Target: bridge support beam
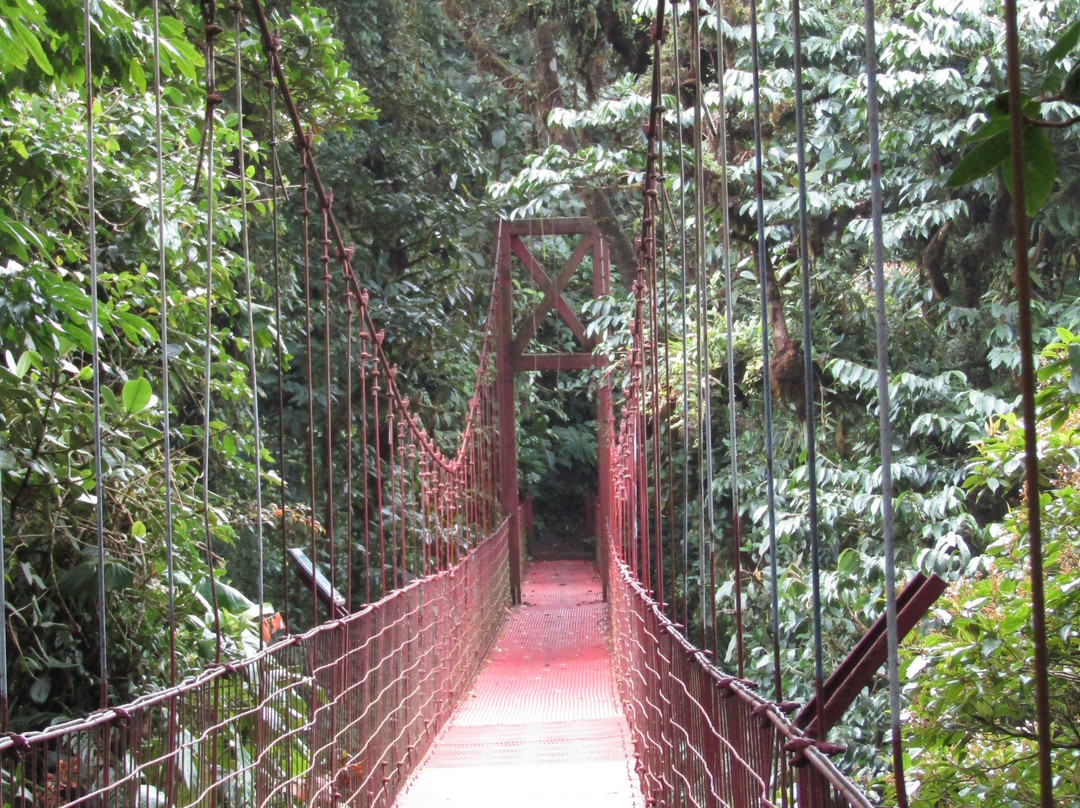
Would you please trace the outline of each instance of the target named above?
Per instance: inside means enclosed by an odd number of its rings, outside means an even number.
[[[521,604],[521,540],[516,441],[516,399],[514,379],[513,336],[513,288],[510,267],[510,240],[508,223],[499,219],[495,226],[496,264],[496,313],[497,325],[496,388],[498,415],[499,475],[500,502],[503,513],[508,519],[508,547],[511,601],[513,605]]]
[[[519,371],[554,371],[606,369],[606,358],[592,354],[598,340],[589,335],[564,293],[584,259],[592,258],[592,296],[597,297],[610,293],[610,268],[606,247],[599,232],[589,219],[570,219],[496,221],[494,229],[496,268],[496,391],[498,412],[500,505],[508,521],[509,560],[512,603],[521,603],[522,549],[517,468],[515,375]],[[611,499],[609,485],[612,404],[610,384],[605,374],[598,385],[597,402],[598,445],[598,547],[604,548],[605,525]],[[530,252],[524,237],[580,236],[580,240],[559,272],[551,276]],[[575,352],[526,353],[542,321],[552,312],[565,324],[583,350]],[[511,263],[515,256],[544,297],[515,322],[513,293],[514,279]],[[600,570],[603,579],[607,568],[601,557]]]

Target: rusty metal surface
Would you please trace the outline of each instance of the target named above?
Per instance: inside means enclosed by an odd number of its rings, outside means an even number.
[[[523,584],[523,604],[513,610],[472,690],[397,801],[398,808],[421,808],[425,806],[616,806],[627,808],[646,805],[636,784],[629,731],[612,678],[607,642],[607,609],[601,598],[601,586],[594,567],[587,561],[550,561],[531,564]]]

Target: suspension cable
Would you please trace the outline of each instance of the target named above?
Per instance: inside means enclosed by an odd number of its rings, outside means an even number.
[[[730,225],[729,172],[725,88],[724,81],[726,70],[726,38],[722,34],[723,21],[721,3],[714,4],[716,16],[717,60],[717,83],[719,96],[720,120],[719,133],[720,139],[722,231],[722,255],[725,295],[726,350],[729,422],[729,450],[731,473],[730,495],[731,499],[736,637],[737,672],[740,679],[744,677],[744,636],[742,607],[740,498],[735,389],[735,373],[733,335],[734,311],[735,300],[732,281]]]
[[[706,647],[706,639],[711,636],[711,649],[715,660],[716,652],[715,567],[715,512],[713,488],[715,474],[711,423],[712,417],[708,306],[709,302],[705,225],[703,130],[702,48],[700,38],[700,7],[696,2],[691,5],[692,12],[692,76],[694,99],[694,190],[696,237],[698,342],[699,408],[701,415],[703,439],[699,439],[705,462],[699,475],[702,479],[702,556],[707,557],[708,573],[708,596],[703,602],[703,622],[705,626],[702,647]]]
[[[164,525],[166,552],[167,606],[167,618],[169,637],[169,685],[175,686],[177,677],[176,662],[175,578],[174,565],[174,532],[172,509],[173,474],[171,452],[170,374],[169,309],[165,239],[163,156],[162,91],[160,55],[160,17],[159,0],[152,0],[153,24],[153,46],[155,107],[155,140],[156,150],[155,163],[157,175],[156,198],[160,307],[160,341],[162,357],[162,414],[163,448]]]
[[[1031,286],[1028,261],[1028,230],[1023,133],[1024,129],[1016,0],[1005,0],[1006,48],[1013,192],[1014,250],[1014,282],[1017,298],[1017,325],[1020,353],[1020,379],[1025,449],[1025,496],[1027,507],[1031,586],[1031,618],[1034,665],[1037,749],[1039,775],[1039,798],[1042,808],[1053,806],[1053,770],[1051,754],[1051,727],[1046,616],[1039,479],[1038,440],[1035,401],[1034,348],[1032,333]]]
[[[97,546],[97,561],[99,652],[99,702],[102,709],[107,706],[108,696],[106,617],[106,592],[104,572],[105,556],[104,533],[104,489],[102,477],[102,454],[100,329],[98,303],[98,275],[96,226],[97,212],[95,193],[96,173],[94,134],[94,99],[92,69],[90,0],[84,2],[84,60],[87,133],[87,197],[91,317],[90,315],[93,413],[93,469],[95,484],[95,526]]]
[[[330,289],[331,283],[329,246],[331,242],[330,231],[330,214],[333,198],[332,192],[328,192],[319,198],[321,225],[321,253],[320,260],[322,269],[324,318],[323,327],[323,347],[325,382],[325,429],[324,442],[325,460],[326,532],[328,552],[329,579],[332,586],[336,586],[336,566],[335,541],[333,450],[331,341],[331,302]]]
[[[810,544],[814,662],[814,682],[819,740],[824,740],[826,733],[822,638],[818,509],[817,494],[818,490],[813,373],[813,353],[811,319],[810,274],[807,211],[806,149],[800,0],[792,0],[792,15],[798,184],[798,230],[801,288],[804,389],[804,423],[809,484],[808,493],[808,525]]]
[[[288,546],[287,502],[286,497],[286,464],[284,418],[284,337],[281,331],[283,322],[282,311],[280,267],[281,263],[278,194],[282,179],[279,161],[276,116],[276,98],[277,92],[273,69],[273,59],[280,46],[280,39],[276,32],[263,44],[267,54],[269,78],[265,82],[268,92],[269,118],[268,127],[271,176],[271,208],[272,252],[271,259],[274,289],[274,309],[277,332],[275,340],[277,393],[279,483],[279,525],[282,563],[283,603],[283,621],[288,632],[290,624],[289,604],[290,600],[289,577],[285,570]]]
[[[888,354],[884,272],[882,215],[883,211],[879,141],[879,111],[877,93],[877,63],[874,0],[864,0],[867,76],[867,114],[871,187],[872,241],[872,261],[875,303],[875,317],[881,474],[881,499],[885,563],[886,609],[890,714],[893,771],[899,808],[907,808],[908,803],[904,778],[902,741],[900,719],[900,687],[898,669],[898,639],[895,576],[895,550],[893,509],[891,404],[888,382]]]
[[[685,229],[686,215],[686,180],[685,153],[682,131],[682,108],[678,90],[680,72],[680,48],[678,8],[674,4],[672,10],[673,50],[675,69],[675,106],[679,183],[679,242],[681,269],[680,287],[681,301],[681,318],[683,354],[682,371],[683,380],[682,401],[683,429],[683,524],[682,529],[684,584],[684,625],[689,626],[688,604],[689,600],[689,540],[690,482],[689,475],[690,431],[689,392],[690,388],[689,369],[689,329],[688,305],[689,293],[687,279],[688,272],[687,241]]]
[[[317,562],[316,519],[316,482],[314,412],[314,393],[313,370],[311,266],[310,247],[310,220],[311,212],[308,188],[308,181],[310,162],[310,139],[306,134],[302,139],[298,139],[296,145],[300,153],[300,186],[302,229],[302,242],[305,308],[305,340],[307,415],[307,453],[309,544],[313,573]],[[319,625],[319,613],[317,588],[313,580],[311,589],[312,625]]]
[[[264,569],[262,476],[261,456],[262,444],[258,397],[258,382],[253,311],[252,277],[248,233],[248,188],[246,166],[243,103],[242,57],[241,47],[243,3],[237,0],[232,7],[235,14],[235,64],[237,135],[238,139],[237,154],[241,215],[241,258],[244,266],[245,298],[247,312],[248,342],[248,356],[251,388],[255,476],[255,512],[259,648],[265,644],[263,627],[265,594]]]
[[[368,416],[367,399],[367,363],[370,355],[367,349],[369,335],[365,328],[366,292],[361,295],[360,312],[361,331],[360,338],[360,385],[362,438],[361,445],[361,462],[363,486],[363,507],[365,571],[364,597],[366,603],[371,601],[371,531],[369,485],[370,476],[367,431]]]
[[[657,150],[657,162],[656,183],[660,197],[657,201],[656,235],[658,246],[658,286],[662,287],[662,332],[664,336],[663,386],[665,405],[669,404],[672,381],[671,356],[671,298],[669,282],[668,251],[668,218],[665,213],[667,199],[665,185],[666,181],[664,139],[664,120],[661,112],[656,117],[658,130],[656,134]],[[674,489],[674,445],[670,411],[668,415],[665,432],[666,442],[666,504],[669,541],[671,610],[670,619],[675,623],[679,619],[675,601],[678,588],[680,555],[675,537],[674,497],[671,493]]]
[[[768,537],[771,584],[771,618],[773,634],[773,666],[774,701],[782,702],[782,681],[780,663],[779,597],[778,584],[776,533],[772,401],[767,290],[767,245],[765,232],[760,77],[760,52],[758,34],[757,1],[750,0],[750,20],[753,87],[753,115],[757,244],[761,324],[762,368],[764,403]]]
[[[216,87],[215,38],[222,30],[216,23],[216,0],[203,0],[202,10],[205,32],[205,54],[206,111],[203,134],[207,164],[206,190],[207,196],[206,275],[205,308],[203,417],[202,492],[203,529],[215,631],[215,662],[220,663],[222,650],[221,626],[214,561],[209,499],[211,415],[211,384],[213,327],[212,322],[213,286],[215,190],[215,155],[214,110],[223,100]]]
[[[345,498],[346,502],[345,515],[346,522],[345,528],[347,556],[346,561],[346,610],[352,613],[353,567],[353,442],[354,438],[353,431],[354,412],[353,405],[353,365],[354,315],[354,292],[351,285],[347,285],[345,294],[346,302],[346,385],[346,444],[345,448],[346,460]]]

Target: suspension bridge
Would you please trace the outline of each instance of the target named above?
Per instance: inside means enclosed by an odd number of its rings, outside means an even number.
[[[456,453],[440,451],[403,393],[345,239],[280,60],[280,42],[258,0],[234,6],[237,44],[248,23],[263,43],[271,105],[280,102],[299,165],[288,199],[273,156],[272,207],[302,221],[302,263],[308,297],[308,502],[323,511],[321,531],[310,518],[308,548],[284,547],[305,579],[314,628],[273,642],[259,592],[260,649],[242,659],[224,657],[218,629],[217,661],[199,674],[123,706],[110,702],[103,666],[101,711],[38,731],[0,735],[0,800],[6,808],[228,806],[387,806],[533,804],[652,806],[870,806],[870,800],[835,766],[827,731],[887,659],[893,691],[894,743],[900,743],[895,645],[941,591],[939,582],[916,579],[898,598],[890,571],[887,613],[842,668],[826,681],[818,654],[815,697],[807,706],[780,702],[780,683],[768,697],[745,677],[741,627],[744,616],[736,586],[737,670],[728,673],[715,664],[715,609],[701,609],[712,648],[694,647],[672,599],[689,564],[666,560],[669,537],[679,531],[664,505],[665,449],[675,414],[662,394],[672,371],[664,348],[673,330],[657,294],[664,211],[661,45],[679,26],[665,26],[665,2],[658,3],[653,29],[654,68],[629,347],[620,357],[607,357],[564,293],[575,283],[597,297],[611,293],[610,258],[602,232],[588,219],[497,221],[491,237],[494,277],[483,349]],[[597,434],[596,561],[527,563],[524,541],[531,516],[517,479],[515,375],[530,370],[595,373]],[[346,413],[337,423],[315,424],[313,316],[329,316],[332,287],[345,299]],[[205,5],[208,123],[223,100],[214,83],[215,40],[224,30],[211,3]],[[709,369],[697,368],[698,426],[711,451]],[[546,321],[570,334],[576,350],[535,352]],[[700,171],[702,86],[699,63],[685,84],[695,97],[695,164]],[[203,141],[208,200],[215,199],[214,126],[209,123]],[[705,289],[705,227],[696,227],[692,281]],[[213,306],[214,239],[205,245],[207,321]],[[730,534],[738,557],[742,525],[704,522],[708,536]],[[547,239],[558,239],[565,261],[551,268],[537,249]],[[272,507],[257,487],[259,554]],[[170,346],[162,328],[162,381],[167,419]],[[689,50],[701,54],[699,7],[692,3]],[[349,538],[346,558],[321,543],[337,529]],[[236,176],[246,199],[242,116]],[[883,489],[889,491],[888,423],[883,423]],[[99,329],[93,325],[92,378],[100,379]],[[96,471],[99,535],[103,504],[99,442]],[[769,344],[763,328],[765,399],[769,401]],[[534,285],[531,305],[515,298],[515,285]],[[710,492],[701,501],[702,520],[714,520]],[[321,279],[324,301],[311,298],[312,278]],[[813,426],[813,392],[806,392],[807,426]],[[203,431],[211,435],[208,380]],[[334,397],[328,352],[325,399]],[[92,138],[89,219],[94,221]],[[363,568],[363,587],[354,587],[354,566]],[[874,18],[870,4],[867,19],[870,53]],[[716,567],[702,555],[702,579]],[[87,57],[88,111],[94,109]],[[92,288],[97,249],[89,248]]]

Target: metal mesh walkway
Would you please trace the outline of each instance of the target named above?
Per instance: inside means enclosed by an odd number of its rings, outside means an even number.
[[[622,712],[609,661],[606,612],[597,575],[591,564],[583,561],[550,561],[531,564],[523,584],[523,605],[511,612],[476,683],[398,799],[399,808],[430,806],[559,806],[563,808],[636,808],[644,805],[634,773],[629,728]]]

